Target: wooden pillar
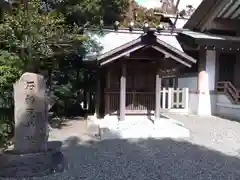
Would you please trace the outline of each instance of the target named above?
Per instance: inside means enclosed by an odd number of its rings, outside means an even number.
[[[189,108],[189,89],[187,88],[183,88],[183,99],[182,100],[184,104],[184,107],[188,112]]]
[[[174,78],[174,84],[173,88],[176,89],[174,88],[178,88],[178,79],[179,79],[177,74]]]
[[[173,88],[168,88],[168,109],[171,109],[172,107],[173,91],[174,93],[173,89],[174,90]]]
[[[106,79],[107,83],[107,92],[109,92],[110,87],[111,83],[111,75],[110,68],[108,68],[107,71],[107,75]],[[106,95],[107,95],[106,100],[106,112],[104,113],[109,114],[110,112],[110,95],[112,94],[108,93]]]
[[[101,78],[100,74],[100,70],[98,70],[97,78],[96,93],[96,98],[95,111],[96,117],[99,118],[100,116],[100,106],[101,96],[100,98],[101,94],[101,81],[100,76]]]
[[[156,72],[156,86],[155,101],[155,120],[159,120],[160,118],[160,110],[161,106],[160,108],[161,100],[161,82],[160,69],[158,68]]]
[[[86,110],[87,108],[87,102],[88,104],[87,99],[87,95],[86,84],[88,83],[86,83],[88,80],[88,75],[87,71],[84,71],[84,86],[85,84],[84,89],[83,95],[84,93],[83,98],[83,103],[84,101],[83,106],[84,106],[83,109]]]
[[[215,74],[215,90],[218,90],[216,89],[219,81],[219,72],[220,74],[219,69],[219,62],[220,54],[220,50],[216,50],[216,65],[215,69],[216,67]],[[236,66],[234,67],[238,67],[240,66]]]
[[[121,121],[125,120],[126,103],[126,64],[123,64],[122,67],[121,71],[120,86],[120,119]]]

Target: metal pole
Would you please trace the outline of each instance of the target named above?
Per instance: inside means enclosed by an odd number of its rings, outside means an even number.
[[[176,6],[176,10],[175,14],[176,12],[176,17],[172,28],[171,32],[172,34],[174,30],[178,19],[179,18],[178,7],[180,3],[180,0],[177,0]]]

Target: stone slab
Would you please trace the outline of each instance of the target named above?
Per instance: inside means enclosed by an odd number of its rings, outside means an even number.
[[[46,94],[45,96],[46,88],[46,84],[43,76],[37,74],[31,73],[24,73],[20,78],[14,85],[14,100],[15,104],[14,111],[15,128],[14,141],[14,148],[18,151],[24,153],[29,153],[38,152],[42,151],[46,149],[48,136],[47,129],[47,111],[48,111],[47,107]]]
[[[48,148],[46,151],[35,153],[28,153],[24,154],[13,151],[15,150],[5,152],[5,153],[0,156],[0,177],[12,177],[16,178],[27,177],[32,177],[43,176],[47,175],[56,171],[63,171],[65,166],[64,159],[64,157],[60,150],[61,144],[61,142],[49,142],[48,144]]]

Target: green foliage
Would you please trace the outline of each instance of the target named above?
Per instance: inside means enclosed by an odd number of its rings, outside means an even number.
[[[105,25],[112,25],[116,20],[120,21],[122,18],[122,16],[127,8],[129,4],[129,0],[110,0],[112,1],[106,0],[65,0],[54,6],[54,7],[64,14],[67,18],[68,23],[73,24],[75,23],[81,26],[86,27],[95,27],[100,25],[100,21],[103,20]]]
[[[3,21],[0,24],[0,107],[0,145],[8,140],[9,134],[6,130],[12,129],[13,121],[13,85],[23,72],[27,71],[31,72],[42,73],[48,80],[49,76],[44,72],[53,71],[60,72],[59,64],[60,62],[57,57],[67,57],[71,54],[78,54],[78,56],[82,56],[85,52],[85,47],[92,46],[88,36],[80,35],[78,26],[71,26],[66,25],[64,15],[56,12],[40,13],[40,8],[41,2],[38,0],[33,0],[28,3],[28,9],[21,5],[13,11],[15,12],[10,14],[5,14]],[[8,109],[9,113],[6,113]]]
[[[42,60],[52,57],[57,53],[61,52],[62,53],[70,50],[73,51],[82,51],[81,44],[88,39],[86,37],[78,34],[78,27],[73,27],[69,28],[68,26],[64,25],[65,19],[63,15],[59,13],[54,12],[48,13],[39,13],[40,5],[40,1],[34,0],[30,1],[28,5],[29,9],[27,10],[22,6],[21,6],[15,10],[15,14],[7,15],[4,20],[2,24],[0,24],[0,42],[2,47],[6,50],[10,52],[16,53],[20,58],[24,65],[25,70],[32,71],[38,71]],[[64,51],[62,51],[64,46]]]
[[[43,10],[43,1],[39,0],[29,0],[26,6],[20,4],[10,13],[5,13],[0,24],[0,106],[7,106],[0,108],[0,142],[5,144],[12,133],[13,119],[13,84],[25,71],[39,73],[45,76],[53,104],[52,109],[56,116],[72,115],[72,112],[79,112],[80,108],[80,103],[83,98],[83,89],[94,91],[95,85],[95,73],[91,70],[87,73],[91,75],[84,82],[83,74],[86,69],[83,65],[82,58],[87,52],[92,51],[96,52],[101,48],[97,43],[88,36],[82,34],[82,27],[99,27],[102,19],[106,25],[112,25],[114,21],[121,20],[123,14],[128,4],[128,0],[66,0],[55,3],[46,3],[52,8]]]
[[[71,115],[72,112],[68,112],[71,105],[77,104],[79,95],[75,92],[78,91],[74,88],[73,88],[71,83],[69,83],[67,84],[55,86],[55,88],[53,88],[53,94],[52,98],[54,98],[54,102],[55,102],[51,110],[53,111],[54,115],[54,116],[58,117],[67,116]]]
[[[21,69],[21,62],[19,58],[15,55],[6,51],[0,51],[0,99],[2,103],[0,104],[8,104],[8,106],[10,102],[12,102],[13,83],[19,78],[22,72]]]
[[[8,139],[12,137],[13,123],[14,125],[13,116],[13,84],[20,76],[22,72],[20,69],[21,66],[20,59],[15,55],[6,51],[0,51],[0,145],[6,145]]]
[[[142,28],[145,22],[147,22],[148,23],[150,27],[155,27],[159,25],[159,23],[166,24],[162,22],[164,17],[159,14],[174,14],[176,8],[173,2],[174,1],[168,1],[168,0],[161,2],[163,3],[161,7],[156,8],[152,8],[148,9],[140,5],[134,0],[130,0],[129,6],[128,9],[124,15],[124,17],[122,21],[120,21],[121,26],[124,27],[128,27],[130,22],[133,21],[134,23],[134,27],[137,28]],[[157,13],[158,15],[155,14]]]

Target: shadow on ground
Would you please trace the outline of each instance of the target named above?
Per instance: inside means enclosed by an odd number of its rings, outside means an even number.
[[[49,124],[51,128],[56,129],[61,129],[67,126],[69,126],[69,121],[85,121],[86,119],[86,117],[82,116],[78,116],[76,117],[60,117],[62,118],[56,117],[52,118],[49,120]]]
[[[80,104],[71,104],[71,105],[66,107],[66,109],[61,109],[61,105],[60,108],[57,103],[56,104],[52,106],[49,110],[48,114],[49,124],[51,127],[52,128],[57,129],[61,129],[66,126],[68,126],[68,122],[73,120],[82,121],[86,120],[88,112],[82,108]],[[60,111],[61,113],[58,112]]]
[[[67,178],[103,180],[111,179],[112,180],[118,179],[145,180],[161,180],[197,180],[201,179],[206,180],[214,179],[215,180],[222,179],[231,180],[240,179],[240,161],[239,157],[235,157],[223,154],[219,152],[185,141],[168,139],[156,140],[152,139],[142,140],[117,140],[91,141],[87,142],[83,141],[77,137],[71,137],[64,142],[63,152],[68,162],[68,169],[62,175],[66,175]]]

